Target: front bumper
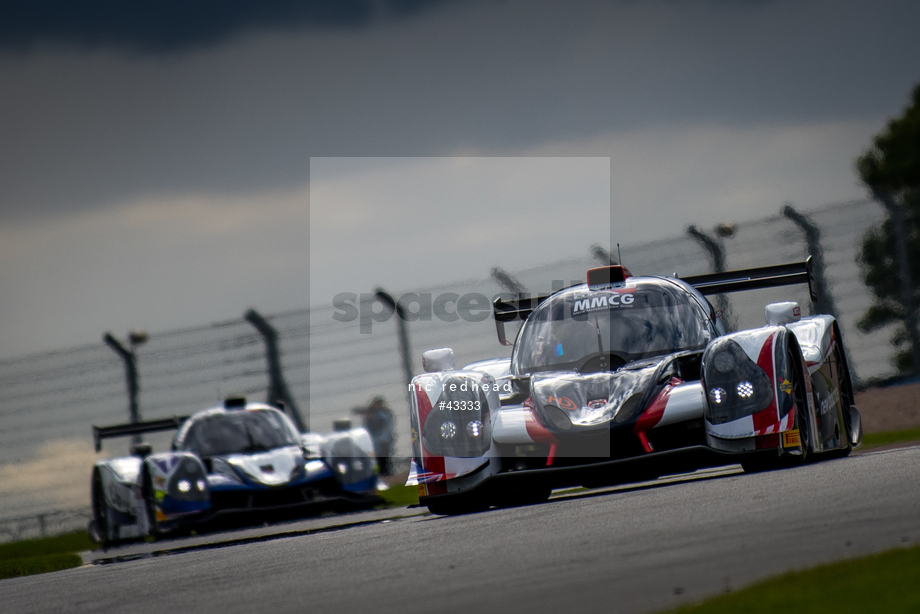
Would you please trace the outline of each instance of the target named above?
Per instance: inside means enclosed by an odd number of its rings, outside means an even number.
[[[511,487],[520,488],[538,487],[554,489],[587,485],[592,486],[620,484],[651,479],[662,475],[685,473],[705,468],[739,463],[742,457],[749,458],[755,455],[777,455],[777,450],[765,450],[754,452],[721,451],[704,445],[696,445],[677,449],[650,453],[639,456],[613,460],[600,460],[572,466],[517,470],[497,473],[484,478],[471,488],[456,492],[447,492],[447,485],[443,482],[426,484],[427,494],[420,494],[420,506],[450,500],[459,497],[481,497],[486,502]]]
[[[322,482],[277,488],[255,489],[234,489],[212,490],[209,509],[196,514],[169,519],[164,525],[166,529],[197,526],[225,521],[242,523],[291,518],[310,515],[331,509],[356,509],[370,506],[383,502],[375,493],[356,493],[345,491],[333,478]]]

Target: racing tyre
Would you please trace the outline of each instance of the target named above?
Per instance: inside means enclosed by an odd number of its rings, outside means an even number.
[[[460,515],[484,511],[490,507],[481,498],[475,495],[465,494],[458,494],[449,497],[445,497],[438,500],[432,501],[426,504],[431,513],[439,515]]]
[[[542,503],[548,500],[553,490],[547,486],[537,485],[516,485],[502,493],[497,498],[496,504],[501,507],[512,507],[523,506]]]

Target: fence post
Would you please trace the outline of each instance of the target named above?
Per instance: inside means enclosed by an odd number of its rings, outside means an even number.
[[[599,244],[593,244],[590,248],[590,252],[594,260],[598,261],[602,266],[611,266],[620,264],[608,250]]]
[[[723,238],[735,236],[735,225],[727,222],[716,226],[716,237],[710,236],[693,225],[687,227],[686,234],[702,246],[707,253],[714,273],[726,272],[726,265],[725,248]],[[720,293],[716,298],[716,306],[722,313],[721,320],[727,332],[733,331],[735,327],[734,315],[729,297]]]
[[[493,267],[490,271],[490,276],[493,281],[502,288],[515,295],[519,298],[522,298],[528,294],[527,288],[509,273],[500,267]]]
[[[244,314],[244,318],[257,329],[265,341],[266,357],[268,366],[269,384],[268,403],[276,405],[280,402],[293,419],[298,429],[302,432],[309,432],[309,424],[303,418],[298,407],[293,398],[285,381],[281,364],[279,338],[277,331],[265,318],[254,309],[250,309]]]
[[[136,355],[133,349],[129,350],[122,345],[110,332],[106,332],[103,336],[103,341],[121,357],[124,363],[126,376],[129,400],[129,418],[131,423],[137,423],[141,421],[138,399],[139,386],[136,359]],[[132,436],[132,443],[140,443],[142,440],[140,435],[137,434]]]
[[[802,230],[805,236],[808,253],[811,255],[815,282],[815,289],[817,300],[815,307],[818,313],[831,315],[838,319],[838,312],[827,281],[825,262],[823,256],[823,249],[820,243],[820,229],[810,217],[797,211],[790,203],[786,203],[782,210],[782,215],[791,221]]]
[[[400,345],[400,349],[401,359],[405,382],[405,389],[407,397],[407,401],[411,407],[410,389],[414,372],[412,364],[411,348],[407,326],[407,320],[404,308],[387,292],[381,288],[375,289],[375,298],[397,315],[397,326]]]

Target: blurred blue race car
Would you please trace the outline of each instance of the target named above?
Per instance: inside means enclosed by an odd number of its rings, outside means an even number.
[[[374,494],[377,482],[377,466],[370,437],[365,429],[342,425],[333,434],[300,433],[287,415],[275,408],[262,403],[247,403],[244,398],[230,398],[222,405],[185,417],[105,427],[92,427],[97,451],[103,439],[178,428],[169,452],[153,454],[149,444],[134,444],[131,456],[98,461],[93,470],[91,483],[93,515],[91,534],[105,546],[127,539],[167,534],[184,528],[199,527],[232,517],[258,521],[307,513],[313,509],[348,504],[367,504],[379,501]]]

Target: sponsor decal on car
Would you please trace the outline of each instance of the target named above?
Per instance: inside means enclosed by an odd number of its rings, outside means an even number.
[[[547,400],[547,404],[554,404],[559,406],[560,408],[572,411],[578,408],[576,404],[573,400],[566,396],[557,397],[553,395],[549,395]]]
[[[784,432],[782,442],[784,448],[799,447],[801,443],[800,433],[798,429],[794,429],[789,431]]]
[[[793,390],[792,384],[789,380],[785,379],[779,384],[779,389],[783,392],[787,394],[791,394]]]
[[[831,390],[828,396],[823,399],[820,404],[819,412],[822,416],[832,412],[835,408],[836,402],[835,403],[836,394],[836,390]]]
[[[429,496],[433,495],[446,494],[447,488],[444,482],[441,481],[437,482],[418,483],[418,490],[419,496]]]
[[[573,316],[607,309],[612,309],[631,306],[634,302],[635,297],[633,293],[602,292],[604,293],[594,293],[587,295],[576,296],[574,302],[572,313]]]

